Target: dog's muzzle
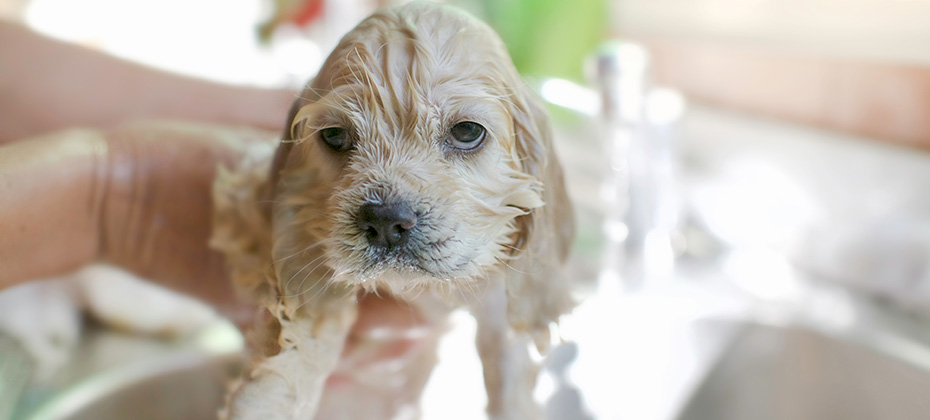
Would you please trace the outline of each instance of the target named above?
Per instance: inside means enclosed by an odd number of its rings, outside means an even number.
[[[411,207],[404,202],[386,204],[370,203],[363,204],[359,209],[356,219],[357,225],[361,232],[365,235],[370,246],[387,251],[404,246],[409,241],[410,231],[417,225],[417,216]]]

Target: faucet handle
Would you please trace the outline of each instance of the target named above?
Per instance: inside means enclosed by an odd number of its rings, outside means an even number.
[[[646,50],[640,45],[625,41],[609,41],[602,44],[596,51],[594,59],[594,77],[600,93],[602,104],[602,114],[609,120],[618,120],[628,122],[635,122],[639,120],[644,104],[644,97],[649,81],[650,58]]]

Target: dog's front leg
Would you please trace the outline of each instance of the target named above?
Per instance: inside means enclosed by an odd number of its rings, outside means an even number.
[[[473,306],[472,311],[477,321],[477,347],[483,365],[484,377],[488,398],[488,415],[491,420],[533,420],[543,418],[541,409],[532,397],[540,365],[530,358],[529,349],[533,342],[526,332],[514,331],[508,322],[507,309],[507,297],[503,284],[494,284],[487,291],[478,305]]]
[[[277,315],[281,328],[278,340],[280,351],[276,354],[259,361],[251,369],[231,395],[226,413],[221,414],[220,419],[239,420],[310,420],[314,418],[326,380],[335,368],[343,348],[348,333],[357,316],[357,303],[347,300],[335,305],[327,305],[326,309],[302,310],[291,316],[282,315],[293,312],[275,308],[271,312]]]

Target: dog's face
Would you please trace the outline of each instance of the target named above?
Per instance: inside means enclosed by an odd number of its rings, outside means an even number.
[[[319,262],[296,261],[292,270],[325,265],[335,281],[372,288],[385,286],[395,293],[418,290],[419,286],[448,284],[480,278],[506,266],[508,260],[520,252],[530,211],[543,205],[541,184],[533,170],[541,163],[536,124],[528,113],[524,87],[497,35],[483,23],[445,8],[390,8],[369,18],[343,39],[297,104],[291,126],[293,143],[279,150],[280,181],[276,200],[283,204],[275,217],[275,261],[311,247],[319,247]]]

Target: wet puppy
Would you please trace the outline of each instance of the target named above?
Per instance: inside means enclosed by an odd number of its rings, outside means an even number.
[[[236,420],[313,419],[324,382],[335,366],[356,312],[356,296],[360,290],[379,291],[416,304],[426,296],[461,304],[465,295],[478,294],[472,308],[479,324],[478,343],[489,399],[488,413],[495,419],[529,419],[541,416],[532,396],[537,369],[529,355],[531,344],[543,350],[549,341],[549,325],[570,308],[567,286],[559,274],[573,236],[573,222],[543,105],[520,79],[499,37],[486,25],[451,8],[421,2],[377,12],[344,37],[293,106],[285,137],[273,155],[255,152],[238,169],[223,172],[217,182],[214,246],[227,254],[238,288],[259,299],[275,318],[263,326],[265,343],[257,342],[258,357],[231,395],[223,416]]]

